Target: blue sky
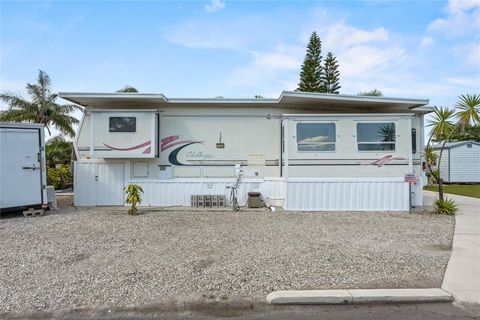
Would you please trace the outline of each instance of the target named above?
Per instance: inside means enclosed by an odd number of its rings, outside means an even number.
[[[317,31],[322,41],[324,57],[329,50],[336,56],[341,68],[341,93],[352,94],[375,88],[381,90],[385,96],[429,98],[432,105],[453,106],[459,93],[480,93],[480,1],[334,1],[328,2],[294,1],[231,1],[216,0],[183,2],[137,1],[87,1],[79,2],[69,1],[1,2],[1,89],[25,95],[24,85],[35,80],[39,68],[51,75],[55,91],[113,92],[125,85],[136,86],[141,92],[163,93],[168,97],[252,97],[257,94],[269,97],[278,97],[282,90],[294,90],[298,82],[298,76],[308,38],[312,31]]]

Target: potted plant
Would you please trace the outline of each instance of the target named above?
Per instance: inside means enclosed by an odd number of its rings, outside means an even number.
[[[141,198],[141,193],[144,193],[143,189],[138,185],[136,184],[130,183],[127,187],[123,188],[126,194],[126,198],[125,202],[131,205],[131,207],[128,211],[128,214],[132,215],[136,215],[138,214],[137,205],[141,203],[142,199]]]

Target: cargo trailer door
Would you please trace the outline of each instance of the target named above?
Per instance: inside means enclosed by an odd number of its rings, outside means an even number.
[[[41,138],[39,129],[27,128],[0,128],[0,208],[4,209],[8,208],[37,207],[43,204],[41,152]]]

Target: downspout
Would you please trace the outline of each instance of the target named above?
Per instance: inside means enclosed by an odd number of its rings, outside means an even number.
[[[89,122],[90,128],[89,126],[90,132],[89,143],[90,159],[94,159],[95,158],[94,149],[94,143],[95,127],[95,123],[94,119],[95,117],[95,113],[93,112],[89,112]]]
[[[280,177],[283,177],[283,160],[284,142],[284,131],[283,122],[284,121],[280,120],[280,158],[279,156],[280,162],[279,161],[280,171]]]
[[[412,117],[408,117],[408,142],[409,140],[408,146],[409,158],[408,156],[409,173],[414,173],[413,168],[413,156],[412,151],[413,153],[412,144]],[[409,211],[411,210],[412,206],[412,183],[408,182],[408,188],[409,196],[408,194]]]
[[[289,127],[289,121],[287,120],[285,120],[284,133],[284,145],[285,151],[284,149],[285,163],[285,180],[288,180],[289,172]]]
[[[282,123],[284,123],[284,155],[285,168],[283,173],[284,187],[284,209],[288,209],[288,205],[287,201],[288,197],[287,195],[288,193],[288,189],[289,161],[289,147],[288,149],[289,141],[289,123],[288,119],[283,118],[285,119],[282,119]]]

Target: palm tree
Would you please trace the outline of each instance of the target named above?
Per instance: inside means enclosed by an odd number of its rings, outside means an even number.
[[[432,127],[430,137],[427,144],[428,146],[432,140],[436,141],[438,142],[444,140],[449,137],[452,132],[454,127],[454,123],[452,122],[455,111],[447,108],[448,107],[435,107],[434,112],[432,118],[427,125]]]
[[[455,126],[452,120],[455,114],[455,110],[451,110],[446,107],[435,107],[433,115],[433,119],[429,122],[427,126],[431,126],[430,136],[427,145],[427,149],[430,145],[430,142],[433,140],[438,142],[443,141],[442,147],[438,159],[437,170],[432,170],[429,162],[426,163],[430,172],[438,182],[439,190],[439,199],[443,201],[443,181],[440,176],[440,167],[443,151],[445,144],[453,132]]]
[[[472,125],[480,124],[480,94],[475,94],[473,95],[468,94],[459,96],[459,101],[456,105],[458,110],[456,114],[457,118],[462,130]]]
[[[463,131],[474,123],[474,125],[480,123],[480,95],[476,94],[472,95],[459,95],[459,101],[456,105],[458,111],[451,110],[447,108],[437,108],[436,106],[433,116],[433,120],[427,125],[432,127],[431,134],[428,141],[427,146],[428,147],[432,139],[439,142],[442,142],[438,159],[437,170],[432,171],[428,163],[429,169],[436,177],[435,177],[438,182],[439,190],[439,199],[443,201],[443,179],[440,178],[440,170],[439,170],[445,145],[458,130]],[[453,117],[457,119],[456,123],[451,122]]]
[[[70,164],[72,156],[72,151],[73,145],[71,141],[66,141],[64,137],[59,135],[47,141],[45,148],[47,167],[55,168],[57,164]]]
[[[50,127],[52,126],[65,135],[74,136],[75,132],[71,125],[79,124],[79,120],[69,114],[76,110],[83,110],[80,106],[72,104],[58,104],[56,101],[59,95],[51,92],[51,81],[48,75],[40,69],[36,85],[28,83],[26,87],[28,93],[30,97],[30,101],[26,100],[20,96],[11,92],[4,92],[0,94],[0,100],[9,105],[9,109],[0,114],[0,121],[41,123],[46,127],[49,134],[51,135]]]
[[[139,91],[135,87],[129,86],[125,86],[125,87],[116,91],[118,93],[138,93]]]

